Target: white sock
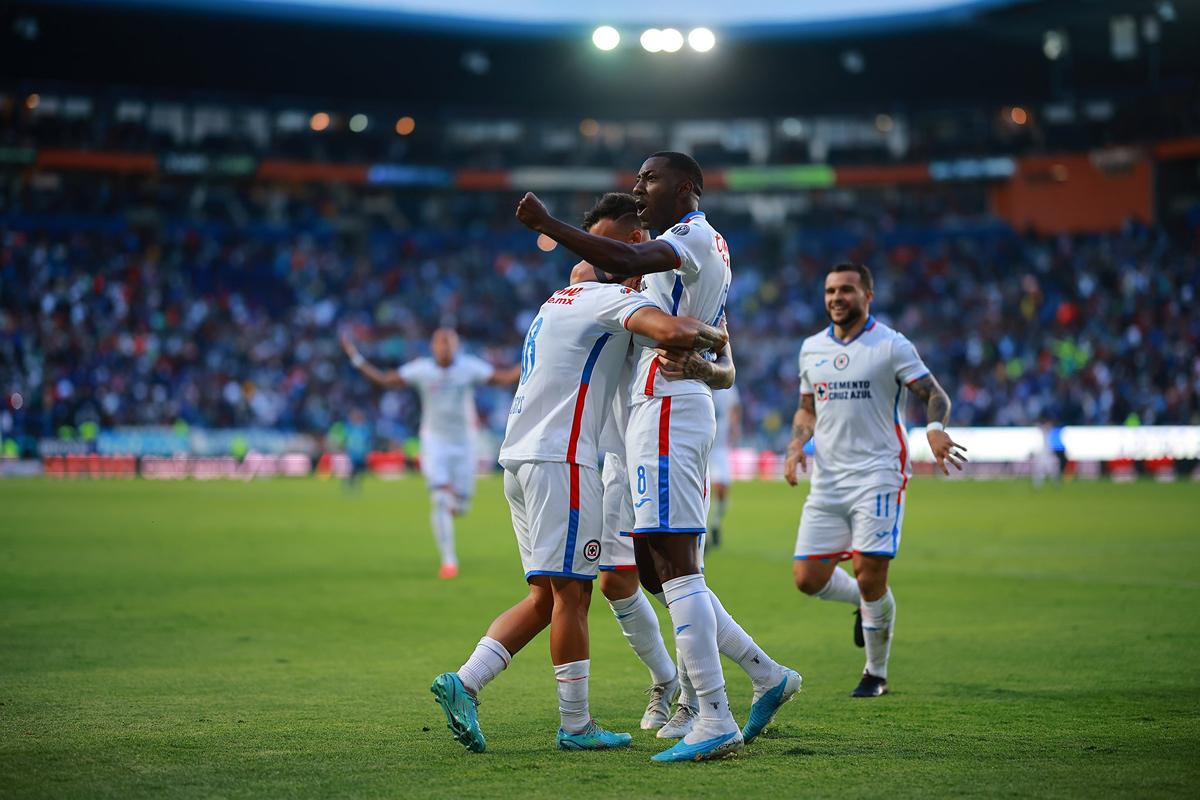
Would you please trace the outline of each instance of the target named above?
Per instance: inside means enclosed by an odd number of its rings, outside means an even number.
[[[682,660],[677,656],[677,667],[680,684],[680,693],[677,701],[679,705],[689,707],[694,712],[698,712],[698,701],[693,687]]]
[[[735,661],[749,676],[756,690],[765,690],[774,687],[782,678],[783,671],[781,666],[770,658],[726,611],[715,594],[710,591],[710,601],[713,607],[717,629],[717,641],[720,653]]]
[[[861,604],[861,596],[857,581],[844,570],[835,567],[828,583],[812,596],[825,600],[833,600],[857,605]]]
[[[440,554],[442,564],[458,565],[455,548],[454,525],[452,509],[454,502],[453,495],[443,490],[436,490],[432,495],[431,522],[435,538]]]
[[[657,618],[649,601],[639,588],[628,598],[608,602],[625,637],[636,654],[649,670],[653,684],[667,684],[676,678],[676,667],[665,646]]]
[[[866,659],[865,670],[872,675],[881,678],[886,678],[895,620],[895,612],[896,606],[890,586],[882,597],[874,601],[862,601],[863,630],[865,641]]]
[[[692,743],[728,733],[737,729],[729,707],[716,639],[716,618],[703,575],[696,574],[674,579],[663,584],[675,632],[676,646],[696,694],[699,706],[699,721],[684,741]]]
[[[586,729],[591,719],[588,702],[588,682],[590,667],[590,658],[554,666],[557,688],[562,729],[569,733],[579,733]]]
[[[484,636],[479,642],[469,659],[459,669],[457,673],[466,688],[476,694],[508,666],[512,658],[504,646],[497,640]]]

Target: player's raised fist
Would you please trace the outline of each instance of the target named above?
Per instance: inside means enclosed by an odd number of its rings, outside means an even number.
[[[542,225],[550,218],[550,214],[544,205],[534,193],[530,192],[524,195],[517,207],[516,216],[526,226],[534,230],[540,230]]]

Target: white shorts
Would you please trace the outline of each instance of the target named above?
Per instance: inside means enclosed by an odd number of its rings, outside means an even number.
[[[716,484],[729,485],[732,479],[730,450],[725,447],[714,447],[710,453],[709,462],[709,475],[711,483]]]
[[[904,489],[897,486],[882,486],[876,485],[836,495],[810,493],[804,505],[795,548],[795,560],[826,559],[847,560],[855,553],[871,556],[892,558],[896,556],[900,542],[903,522]]]
[[[604,526],[601,538],[601,559],[598,568],[603,571],[636,569],[633,540],[629,535],[634,528],[634,514],[626,466],[622,458],[615,453],[606,453],[602,471],[604,518]]]
[[[526,579],[539,575],[557,576],[588,580],[595,579],[602,549],[601,540],[603,522],[602,485],[600,474],[594,469],[561,462],[526,462],[504,472],[504,491],[510,507],[513,526]]]
[[[627,466],[634,499],[635,534],[676,533],[703,534],[706,529],[707,473],[709,453],[715,433],[715,415],[711,397],[706,393],[649,399],[632,405],[626,437]]]
[[[473,446],[468,443],[449,443],[437,441],[421,443],[420,460],[421,469],[430,490],[447,487],[453,491],[463,511],[473,495],[475,486],[475,455]]]

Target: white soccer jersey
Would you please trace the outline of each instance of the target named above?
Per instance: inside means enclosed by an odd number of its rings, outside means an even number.
[[[729,249],[724,239],[707,221],[703,212],[696,211],[688,214],[677,224],[658,238],[671,246],[676,254],[678,265],[674,270],[646,275],[642,292],[660,307],[677,316],[688,316],[712,325],[718,325],[723,317],[731,279]],[[640,354],[632,394],[635,403],[639,397],[660,397],[690,394],[711,394],[711,389],[703,381],[695,379],[668,380],[659,375],[656,354],[652,348],[644,348]]]
[[[442,367],[432,358],[420,358],[403,365],[398,369],[399,376],[418,391],[421,399],[420,435],[423,440],[457,442],[470,442],[476,429],[476,415],[474,403],[474,387],[491,379],[495,371],[494,367],[482,359],[460,353],[448,367]]]
[[[528,330],[523,349],[521,381],[513,401],[499,460],[507,470],[529,461],[567,462],[597,469],[599,462],[597,447],[604,421],[611,413],[613,398],[632,335],[624,327],[632,313],[643,307],[656,307],[647,297],[619,285],[584,282],[559,290],[545,302]]]
[[[713,450],[723,450],[729,448],[731,444],[731,416],[733,411],[740,403],[740,394],[735,385],[727,389],[714,391],[713,398],[716,422],[716,431],[713,446]]]
[[[835,338],[833,326],[804,340],[799,357],[801,393],[814,395],[816,412],[815,445],[816,455],[812,483],[812,493],[843,492],[870,484],[903,487],[911,473],[906,435],[901,416],[907,397],[907,385],[929,373],[911,342],[901,334],[870,317],[859,335],[846,343]]]
[[[617,454],[623,462],[625,455],[625,436],[630,414],[630,387],[632,382],[636,355],[641,349],[632,344],[627,349],[626,357],[623,363],[612,405],[612,412],[604,421],[599,447],[600,452]]]

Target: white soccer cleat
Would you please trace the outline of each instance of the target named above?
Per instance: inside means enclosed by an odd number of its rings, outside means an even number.
[[[653,685],[646,691],[650,698],[640,723],[640,729],[645,730],[657,730],[661,728],[670,720],[670,705],[679,692],[679,682],[677,678],[667,683]]]
[[[690,733],[698,716],[698,711],[682,704],[677,706],[675,713],[657,732],[657,738],[668,739],[681,739]]]

